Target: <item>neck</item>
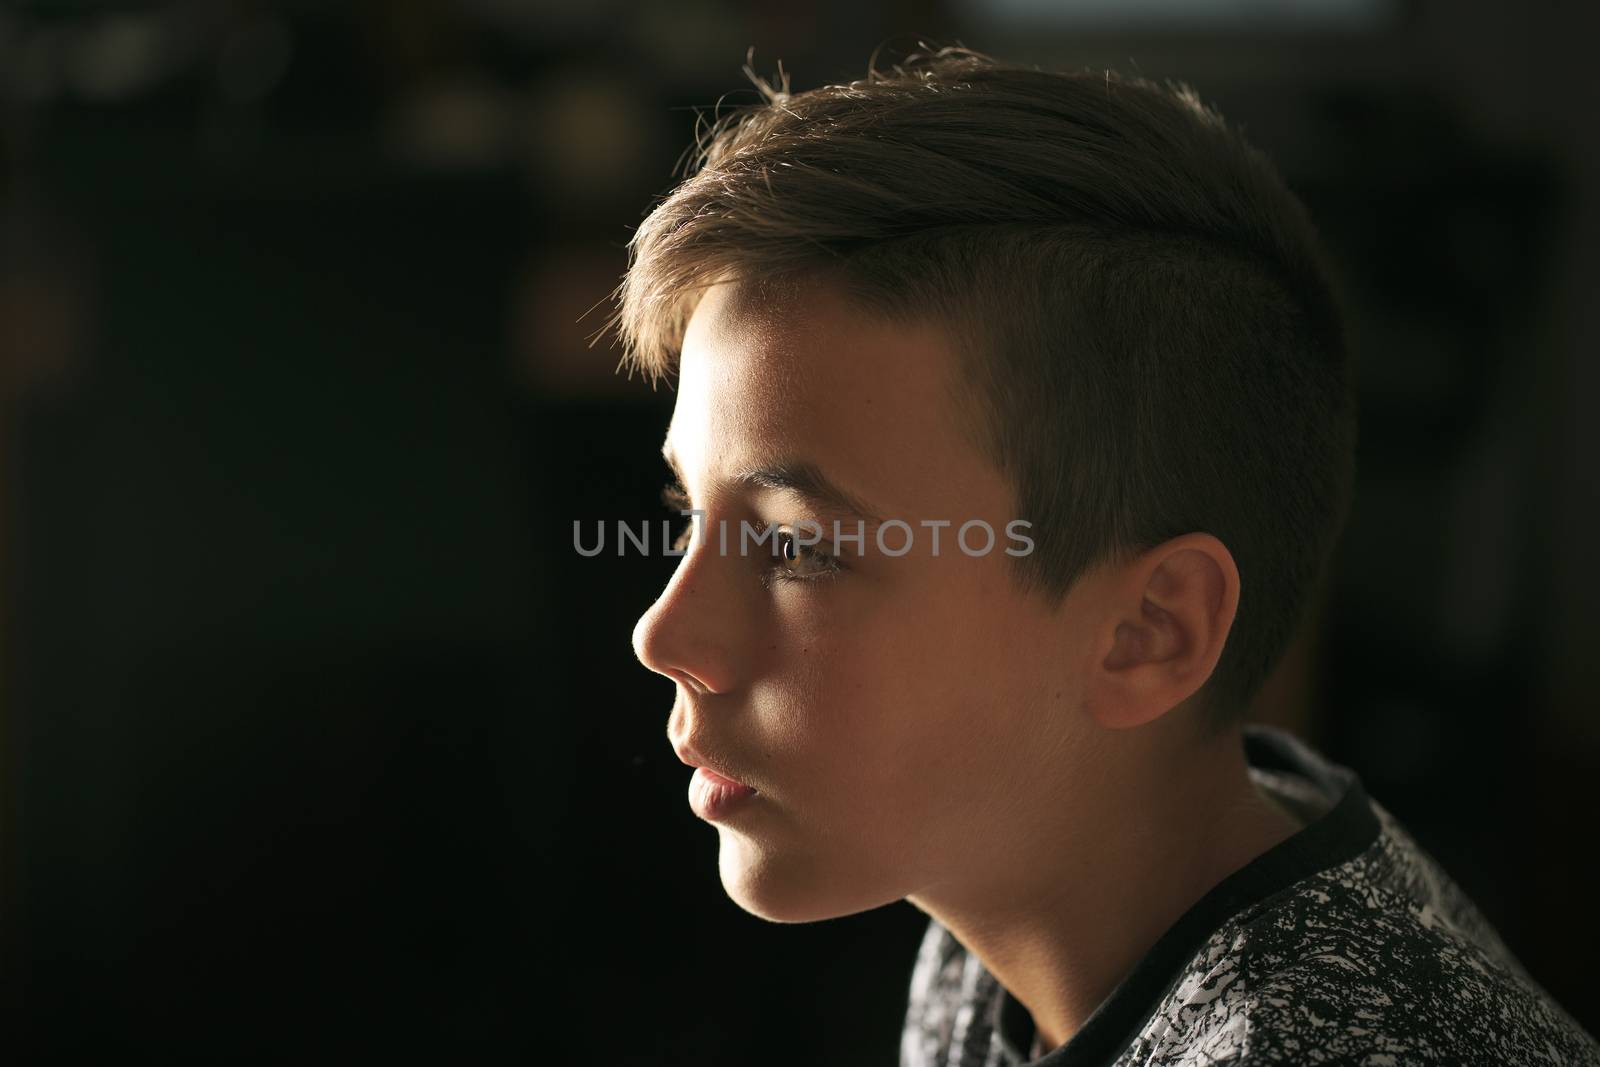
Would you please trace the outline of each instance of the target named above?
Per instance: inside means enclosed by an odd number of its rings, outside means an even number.
[[[1173,744],[1170,737],[1110,738],[1076,780],[1081,787],[1093,780],[1093,796],[1063,804],[1060,787],[1044,790],[1038,810],[1019,818],[1018,861],[979,874],[982,880],[954,880],[907,899],[939,921],[1029,1010],[1045,1049],[1063,1045],[1169,927],[1216,884],[1301,828],[1298,822],[1259,791],[1249,775],[1238,729],[1214,739]]]

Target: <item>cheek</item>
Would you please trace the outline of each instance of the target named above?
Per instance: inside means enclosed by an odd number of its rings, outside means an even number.
[[[864,793],[878,798],[879,816],[889,820],[901,808],[909,819],[928,809],[1005,802],[1004,783],[1016,780],[1015,768],[1040,741],[1035,735],[1039,681],[1051,656],[1040,646],[1040,628],[965,558],[960,564],[918,568],[920,574],[851,588],[847,579],[835,589],[783,599],[755,650],[762,661],[754,674],[751,708],[758,709],[754,729],[763,761],[822,810],[861,804]]]
[[[796,786],[824,808],[857,806],[872,798],[873,818],[925,817],[927,807],[948,802],[976,778],[1001,775],[1016,743],[1017,704],[995,683],[995,650],[977,647],[958,621],[923,612],[904,612],[896,625],[806,633],[787,648],[761,684],[767,691],[752,702],[768,716],[760,726],[768,756]]]
[[[771,657],[752,683],[747,751],[763,760],[772,802],[767,821],[743,834],[723,833],[721,868],[730,895],[757,914],[820,917],[857,911],[902,897],[996,849],[994,829],[1022,804],[1018,764],[1031,740],[1022,730],[1029,702],[1019,699],[1027,656],[989,617],[975,618],[972,598],[951,597],[941,602],[932,596],[894,611],[834,608],[825,625],[802,625],[791,617],[786,640],[762,642]]]

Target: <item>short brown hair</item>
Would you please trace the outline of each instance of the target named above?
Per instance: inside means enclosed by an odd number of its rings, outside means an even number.
[[[730,110],[701,131],[686,179],[637,228],[613,317],[628,363],[656,380],[675,366],[688,318],[705,286],[730,279],[772,285],[788,278],[825,275],[872,314],[941,322],[961,343],[964,431],[1013,484],[1018,516],[1031,520],[1035,550],[1012,560],[1019,585],[1059,602],[1079,576],[1100,561],[1122,560],[1188,531],[1208,531],[1229,547],[1241,574],[1240,605],[1221,658],[1199,701],[1218,727],[1241,714],[1287,646],[1346,520],[1354,475],[1356,411],[1337,296],[1312,223],[1269,161],[1188,88],[1103,72],[1053,72],[1002,63],[967,48],[921,52],[857,81],[790,94],[786,75],[776,90],[746,68],[764,101]]]

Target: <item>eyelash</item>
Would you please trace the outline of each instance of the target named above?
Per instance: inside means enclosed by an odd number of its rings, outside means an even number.
[[[845,568],[841,560],[834,555],[821,551],[814,545],[806,545],[805,549],[816,563],[816,570],[808,574],[794,574],[781,563],[775,562],[761,573],[760,580],[764,588],[770,589],[774,583],[813,583],[837,577]],[[670,483],[662,489],[662,502],[669,508],[682,512],[692,511],[692,505],[686,490],[680,484]],[[686,550],[693,531],[694,521],[692,517],[671,547],[676,551]],[[781,528],[774,533],[774,545],[778,545],[780,539],[794,540],[794,534]]]
[[[837,557],[817,549],[815,545],[803,546],[815,563],[816,569],[806,574],[796,574],[788,570],[783,563],[775,562],[763,572],[760,579],[764,587],[770,589],[774,583],[814,583],[837,578],[844,568],[842,563]],[[795,540],[793,532],[779,530],[774,533],[774,544],[783,539]],[[782,558],[787,558],[786,552]]]

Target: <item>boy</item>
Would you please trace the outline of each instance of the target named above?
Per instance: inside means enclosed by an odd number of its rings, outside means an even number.
[[[1311,223],[1268,162],[1190,92],[1104,74],[1059,74],[1008,66],[964,49],[945,49],[846,85],[793,94],[755,79],[766,101],[719,119],[702,139],[699,166],[637,230],[615,317],[630,365],[679,379],[664,453],[677,478],[667,500],[693,516],[672,581],[634,629],[635,654],[678,687],[667,736],[693,774],[689,802],[718,829],[721,884],[741,907],[772,922],[813,922],[905,899],[931,917],[912,977],[901,1064],[1600,1063],[1596,1043],[1532,981],[1467,899],[1347,771],[1283,731],[1240,723],[1243,710],[1288,642],[1343,525],[1352,491],[1356,418],[1339,313]]]

